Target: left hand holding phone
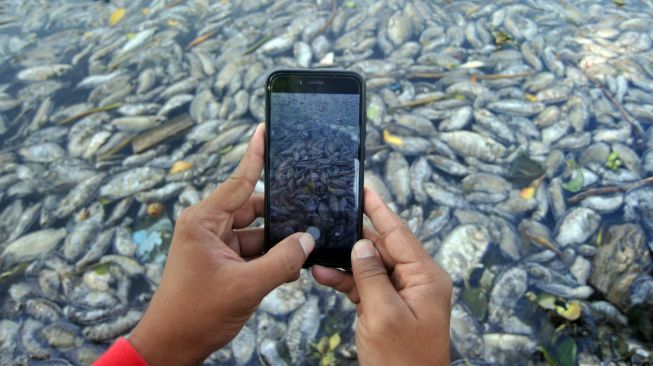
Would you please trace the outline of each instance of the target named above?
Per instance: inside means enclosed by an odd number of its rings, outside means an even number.
[[[281,284],[298,279],[303,264],[314,247],[314,241],[310,234],[298,233],[289,236],[263,255],[264,241],[263,228],[247,228],[258,217],[264,216],[264,196],[252,194],[264,164],[264,125],[260,123],[240,164],[231,177],[217,187],[211,195],[197,204],[184,210],[177,221],[170,250],[160,286],[154,295],[145,314],[128,339],[150,365],[199,364],[213,352],[226,344],[235,337],[266,294]]]

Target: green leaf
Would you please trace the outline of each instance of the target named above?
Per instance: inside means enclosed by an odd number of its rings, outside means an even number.
[[[357,7],[357,3],[353,1],[349,0],[351,1],[346,1],[344,4],[344,6],[350,9],[358,8]]]
[[[314,193],[315,189],[315,183],[313,182],[308,182],[304,188],[303,189],[304,193],[305,193],[309,194]]]
[[[462,297],[463,302],[466,304],[470,311],[476,318],[480,320],[484,319],[487,309],[487,297],[485,291],[479,288],[467,288],[463,290]]]
[[[108,273],[108,268],[109,270],[108,264],[104,263],[105,264],[101,264],[93,268],[94,272],[98,275],[103,275]]]
[[[580,191],[583,185],[584,179],[583,173],[581,169],[577,167],[573,172],[570,180],[561,184],[562,188],[570,192],[574,193]]]
[[[619,155],[617,151],[612,151],[606,160],[605,165],[608,168],[612,170],[616,170],[620,168],[622,164],[622,162]]]
[[[616,5],[621,7],[625,5],[625,0],[613,0],[613,3]]]
[[[557,364],[561,366],[572,366],[576,365],[577,352],[577,348],[574,339],[570,337],[566,337],[564,340],[559,343],[556,348]]]
[[[508,171],[507,180],[514,184],[519,188],[523,188],[529,185],[531,182],[545,174],[545,168],[538,162],[530,158],[529,156],[522,152],[512,161]]]
[[[331,351],[330,351],[323,355],[321,362],[321,365],[324,366],[335,366],[336,362],[335,354]]]
[[[330,351],[334,351],[338,346],[341,342],[341,338],[339,333],[334,333],[329,339],[329,349]]]
[[[370,105],[367,110],[367,117],[370,119],[375,119],[377,118],[379,113],[379,109],[378,107],[374,105]]]
[[[497,46],[501,46],[512,41],[512,38],[504,31],[495,31],[497,32],[493,32],[494,39]]]
[[[232,150],[233,150],[234,146],[233,145],[225,147],[218,152],[219,155],[222,156],[226,155],[227,154]]]
[[[324,336],[323,336],[320,340],[315,346],[316,350],[322,355],[324,355],[327,351],[328,341],[328,337]]]
[[[541,293],[538,297],[538,305],[543,308],[549,310],[554,310],[555,308],[555,303],[556,297],[553,295],[546,293]]]

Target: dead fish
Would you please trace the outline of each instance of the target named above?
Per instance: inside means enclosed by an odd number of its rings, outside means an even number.
[[[466,156],[470,156],[489,162],[496,162],[504,155],[505,149],[503,145],[490,138],[471,131],[456,131],[452,132],[446,132],[440,133],[439,138],[460,155]]]
[[[454,283],[460,283],[466,275],[469,268],[480,261],[490,243],[490,236],[487,230],[481,226],[471,225],[460,225],[453,230],[445,237],[441,246],[434,258],[450,276]]]
[[[453,305],[451,311],[451,318],[450,323],[452,343],[455,348],[460,355],[466,358],[470,358],[474,359],[479,358],[483,355],[484,347],[482,335],[483,329],[479,323],[464,304],[458,302]]]
[[[29,81],[41,81],[61,76],[62,75],[72,69],[72,65],[62,64],[54,64],[56,65],[41,66],[37,66],[25,69],[19,72],[16,77],[20,80]]]
[[[130,310],[123,316],[119,317],[116,319],[108,322],[90,326],[83,329],[84,336],[89,340],[96,342],[104,342],[126,333],[137,324],[141,317],[142,312],[137,310]]]
[[[124,131],[141,131],[146,130],[159,125],[165,120],[165,117],[159,116],[129,116],[125,117],[121,117],[113,119],[111,123],[117,128]]]
[[[577,207],[571,209],[559,222],[557,230],[556,241],[563,246],[573,244],[582,244],[597,230],[601,221],[601,216],[590,209],[585,207]]]
[[[404,206],[410,198],[411,194],[410,178],[409,171],[409,166],[407,161],[402,154],[393,151],[388,158],[385,169],[386,169],[386,175],[388,184],[394,196],[397,203]]]
[[[318,305],[318,298],[312,295],[292,316],[290,319],[287,332],[286,341],[291,357],[293,363],[297,363],[302,360],[307,350],[306,346],[313,341],[319,329],[320,317],[320,311]]]
[[[18,221],[14,226],[13,230],[7,239],[7,242],[11,242],[13,241],[25,233],[36,220],[39,216],[42,203],[37,203],[32,205],[23,212]]]
[[[65,152],[63,148],[57,144],[52,142],[43,143],[22,148],[19,150],[19,154],[27,161],[43,163],[50,163],[61,158],[65,156]]]
[[[66,217],[87,203],[93,196],[107,175],[104,174],[99,174],[83,181],[68,193],[60,202],[54,213],[55,216],[60,219]]]
[[[285,284],[277,288],[268,294],[261,302],[260,307],[262,310],[274,315],[281,316],[285,315],[293,311],[303,304],[307,300],[302,290],[294,283],[288,283],[290,284]]]
[[[16,263],[20,263],[33,260],[54,249],[57,245],[66,235],[66,229],[48,229],[37,231],[21,237],[7,245],[0,256],[3,268],[6,268]]]
[[[112,200],[118,199],[129,196],[135,193],[146,190],[155,186],[165,179],[166,173],[165,169],[159,169],[148,167],[141,167],[121,173],[113,177],[105,184],[100,189],[99,196]]]
[[[527,102],[519,100],[502,100],[495,102],[489,103],[487,107],[494,112],[512,115],[528,117],[539,113],[543,111],[545,107],[544,103],[531,102]]]
[[[175,109],[179,108],[192,101],[195,97],[191,94],[178,94],[166,101],[166,102],[157,113],[158,116],[165,116]]]
[[[99,232],[101,228],[100,217],[94,216],[86,220],[80,222],[75,226],[70,234],[66,236],[62,251],[64,258],[70,261],[76,260],[88,247],[87,243],[93,240]]]

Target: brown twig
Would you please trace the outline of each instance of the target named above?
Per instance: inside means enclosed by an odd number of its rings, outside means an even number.
[[[332,0],[332,10],[331,14],[323,26],[319,29],[318,34],[323,32],[330,26],[334,19],[336,14],[336,0]]]
[[[526,77],[531,75],[531,72],[523,72],[525,73],[505,74],[473,74],[477,80],[497,80],[504,79],[521,78]],[[445,72],[423,72],[421,73],[417,73],[409,74],[408,77],[410,79],[441,78],[449,74]]]
[[[586,78],[601,90],[603,94],[608,100],[620,113],[624,119],[632,128],[638,138],[642,140],[644,133],[638,125],[629,117],[629,113],[623,107],[608,91],[600,82],[592,78],[585,74]]]
[[[641,130],[639,126],[629,118],[628,113],[618,101],[614,99],[614,97],[601,85],[597,83],[596,85],[599,87],[602,92],[606,97],[619,111],[628,124],[630,124],[639,139],[643,138],[644,134]]]
[[[624,192],[634,188],[649,184],[653,184],[653,176],[651,176],[635,182],[628,184],[620,186],[609,186],[593,188],[590,188],[571,197],[567,200],[571,203],[574,204],[584,199],[595,195],[599,195],[620,192]]]

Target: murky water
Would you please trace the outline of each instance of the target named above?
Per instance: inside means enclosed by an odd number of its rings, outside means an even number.
[[[455,282],[451,328],[452,361],[458,364],[651,364],[653,357],[653,284],[651,251],[653,247],[653,128],[653,30],[653,4],[649,1],[506,1],[488,4],[480,1],[158,1],[1,1],[0,8],[0,358],[2,366],[50,360],[55,364],[88,364],[137,322],[158,283],[175,219],[182,209],[198,201],[228,176],[239,160],[256,123],[264,118],[264,82],[266,74],[279,67],[339,67],[360,71],[366,78],[368,93],[366,183],[388,200]],[[300,280],[272,293],[233,343],[209,357],[207,364],[355,364],[353,330],[354,308],[344,297],[318,285],[304,272]],[[121,325],[107,333],[106,323]]]

